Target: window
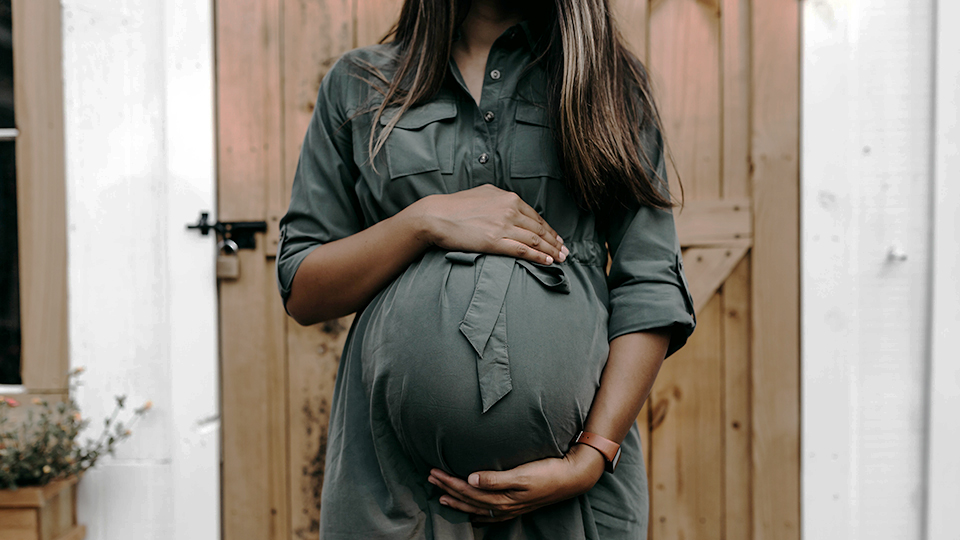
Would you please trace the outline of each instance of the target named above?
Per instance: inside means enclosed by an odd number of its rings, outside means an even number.
[[[66,210],[64,157],[61,13],[60,0],[0,0],[0,386],[0,392],[24,390],[32,393],[57,394],[65,390],[68,364],[66,273]],[[10,384],[24,387],[10,390]]]
[[[16,132],[14,109],[13,59],[13,42],[11,8],[11,0],[0,0],[0,384],[21,384],[20,364],[21,348],[18,254],[17,200],[15,156]]]

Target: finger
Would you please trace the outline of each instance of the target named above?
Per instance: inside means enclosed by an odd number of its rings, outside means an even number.
[[[505,491],[509,490],[520,491],[526,490],[527,486],[520,475],[516,474],[515,470],[508,470],[506,471],[481,471],[470,474],[467,480],[468,485],[482,490],[493,491]]]
[[[464,481],[438,471],[431,474],[429,481],[442,489],[449,495],[456,498],[469,505],[487,510],[491,509],[502,512],[510,510],[509,506],[515,505],[516,501],[503,492],[487,491],[475,488]]]
[[[558,236],[547,226],[545,221],[540,223],[524,214],[520,214],[517,218],[516,224],[517,228],[525,232],[521,236],[527,235],[529,240],[524,242],[532,247],[550,255],[556,260],[560,262],[564,261],[566,257],[566,253],[563,244],[558,241]]]
[[[518,208],[523,216],[528,218],[537,224],[539,228],[541,225],[545,230],[544,235],[543,233],[544,238],[548,238],[552,245],[555,245],[559,250],[563,243],[562,239],[559,235],[539,213],[520,198]]]
[[[511,238],[503,238],[496,243],[493,252],[500,254],[527,260],[541,264],[548,265],[552,264],[555,260],[553,256],[529,245],[529,244],[520,239],[526,236],[526,240],[529,241],[529,232],[522,234],[518,228],[513,231]]]
[[[562,254],[561,248],[551,244],[535,232],[521,226],[515,226],[509,233],[511,238],[532,248],[548,255],[556,262],[563,262],[566,254]]]

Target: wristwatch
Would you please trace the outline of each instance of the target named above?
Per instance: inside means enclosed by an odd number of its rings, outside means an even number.
[[[584,431],[580,431],[574,440],[572,444],[585,444],[598,450],[605,457],[605,467],[607,472],[613,473],[619,461],[621,454],[621,450],[620,445],[612,441],[594,433]]]

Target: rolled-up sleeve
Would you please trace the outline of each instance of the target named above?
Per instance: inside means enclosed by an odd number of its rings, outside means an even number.
[[[611,255],[611,264],[608,276],[609,304],[610,312],[608,334],[610,340],[624,334],[668,327],[670,335],[667,357],[671,355],[683,346],[695,328],[696,322],[693,302],[683,270],[680,246],[671,210],[642,206],[615,212],[609,225],[607,240]],[[660,178],[667,179],[661,140],[658,133],[655,157]]]
[[[321,82],[315,107],[303,143],[292,186],[291,200],[288,210],[279,222],[280,236],[276,260],[276,279],[285,309],[294,277],[302,262],[315,248],[325,243],[340,239],[362,230],[363,220],[354,186],[359,173],[352,159],[352,135],[349,120],[351,112],[344,99],[351,77],[347,72],[346,59],[340,58]]]

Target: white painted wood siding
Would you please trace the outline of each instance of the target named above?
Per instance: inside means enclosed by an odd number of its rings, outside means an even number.
[[[923,536],[925,488],[927,366],[929,334],[931,151],[934,0],[820,0],[803,3],[802,267],[802,405],[803,537],[812,540],[920,540]]]
[[[935,114],[934,145],[935,189],[933,209],[933,269],[931,343],[929,446],[927,516],[927,540],[960,540],[960,520],[957,515],[960,505],[960,35],[955,24],[960,20],[960,1],[940,0],[937,4]]]
[[[132,407],[152,399],[154,406],[113,458],[107,458],[81,480],[78,519],[88,527],[87,540],[182,540],[219,538],[219,447],[216,290],[214,271],[214,239],[184,229],[202,209],[215,210],[212,23],[210,0],[63,0],[63,23],[71,354],[71,365],[87,367],[79,397],[81,408],[96,430],[112,405],[113,394],[127,394]]]

